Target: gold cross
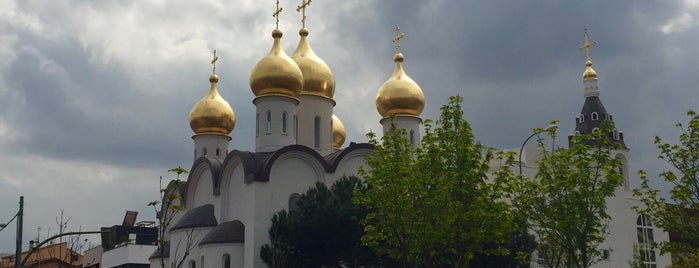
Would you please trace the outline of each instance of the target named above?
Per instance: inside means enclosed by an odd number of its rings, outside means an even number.
[[[219,58],[216,54],[216,50],[214,48],[213,53],[213,61],[212,59],[211,63],[213,66],[213,73],[215,76],[216,72],[216,62],[217,62]]]
[[[584,44],[578,48],[581,50],[584,50],[585,52],[586,57],[586,61],[590,61],[590,47],[594,46],[597,43],[594,41],[589,41],[589,36],[587,30],[588,29],[585,29],[584,38]]]
[[[395,26],[395,31],[396,35],[392,40],[396,45],[396,52],[399,53],[400,53],[400,39],[404,38],[405,34],[400,32],[400,28],[397,26]]]
[[[277,18],[276,19],[276,27],[278,30],[279,26],[279,15],[282,11],[284,9],[280,7],[279,4],[280,4],[279,0],[277,0],[276,3],[276,8],[274,14],[273,12],[273,17]]]
[[[297,12],[301,12],[301,10],[303,15],[302,20],[302,27],[305,28],[305,23],[306,19],[305,10],[307,6],[309,6],[312,1],[313,0],[302,0],[302,5],[298,6],[296,10]]]

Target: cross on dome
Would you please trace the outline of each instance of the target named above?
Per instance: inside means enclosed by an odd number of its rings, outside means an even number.
[[[396,45],[396,53],[400,53],[400,39],[404,38],[405,34],[400,32],[400,28],[397,26],[395,26],[395,31],[396,35],[392,40]]]
[[[587,30],[588,29],[585,29],[584,38],[584,44],[579,47],[580,50],[584,50],[585,52],[586,57],[586,61],[590,61],[590,47],[594,46],[597,43],[594,41],[589,41],[589,36]]]
[[[211,62],[211,63],[213,66],[213,73],[211,74],[215,75],[216,73],[216,64],[219,58],[217,55],[217,53],[215,49],[213,51],[213,58]]]
[[[302,4],[301,5],[297,7],[296,11],[298,12],[302,12],[302,27],[305,28],[306,15],[305,14],[306,7],[307,7],[311,4],[312,0],[302,0]]]
[[[281,8],[279,4],[280,4],[279,0],[277,0],[276,3],[276,7],[275,11],[272,16],[276,18],[276,29],[280,28],[279,27],[279,14],[282,12],[283,8]]]

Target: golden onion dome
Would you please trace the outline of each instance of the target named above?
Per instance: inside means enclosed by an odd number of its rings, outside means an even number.
[[[283,34],[279,29],[275,29],[272,34],[274,41],[271,51],[256,64],[252,70],[249,81],[252,92],[257,97],[268,95],[279,95],[297,97],[303,86],[303,75],[298,65],[283,51],[280,40]]]
[[[303,28],[299,31],[300,39],[298,46],[291,57],[298,65],[302,72],[304,81],[304,85],[301,94],[316,95],[333,99],[335,86],[335,80],[332,72],[326,63],[314,53],[309,44],[307,37],[309,33],[308,29]]]
[[[597,75],[595,70],[592,67],[592,63],[589,59],[587,62],[586,60],[586,68],[583,74],[583,80],[593,79],[595,80],[597,79]]]
[[[219,95],[217,88],[218,76],[214,74],[209,79],[211,86],[207,95],[196,104],[195,104],[190,113],[190,125],[195,134],[214,134],[227,135],[234,129],[236,121],[235,115],[229,103]]]
[[[392,75],[380,88],[377,94],[376,101],[376,106],[380,115],[385,118],[391,115],[400,115],[419,116],[424,108],[424,95],[419,85],[410,78],[404,71],[402,65],[404,58],[401,53],[396,53],[393,59],[396,64],[395,69]]]
[[[333,115],[332,117],[333,145],[333,149],[338,150],[339,150],[344,143],[346,138],[346,131],[344,126],[337,116]]]

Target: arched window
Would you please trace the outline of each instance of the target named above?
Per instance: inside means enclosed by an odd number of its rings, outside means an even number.
[[[301,195],[294,193],[290,195],[289,200],[288,206],[289,212],[295,211],[298,210],[298,201]]]
[[[415,146],[415,134],[414,130],[410,130],[409,137],[410,143],[414,148]]]
[[[294,120],[293,124],[294,132],[294,138],[297,138],[298,136],[298,119],[297,115],[294,115],[293,120]]]
[[[207,156],[208,152],[207,153],[207,148],[203,148],[203,156]]]
[[[216,148],[216,157],[220,157],[220,148]]]
[[[230,256],[229,254],[225,254],[223,255],[222,268],[231,268],[231,261]]]
[[[619,132],[617,129],[614,129],[613,134],[613,138],[614,140],[618,140],[620,139]]]
[[[260,123],[259,120],[259,113],[257,113],[256,116],[256,137],[259,137],[260,124],[258,123]]]
[[[655,251],[652,247],[652,243],[654,242],[653,231],[652,223],[650,219],[647,215],[639,215],[637,219],[637,235],[639,246],[639,254],[641,258],[641,261],[644,267],[656,267],[656,256]]]
[[[586,120],[584,120],[585,118],[583,114],[580,114],[578,118],[578,123],[582,123]]]
[[[314,119],[314,146],[315,148],[319,148],[320,146],[320,138],[321,140],[320,133],[320,120],[321,120],[319,116],[316,116]]]
[[[201,258],[200,263],[201,267],[205,268],[206,267],[205,264],[204,260],[204,256],[201,256]]]
[[[285,110],[282,114],[281,121],[282,119],[282,134],[287,134],[287,113]]]
[[[593,127],[592,133],[595,133],[599,131],[599,128],[595,127],[594,129]]]
[[[272,118],[271,113],[270,111],[267,111],[266,118],[266,134],[271,134],[272,132],[272,126],[271,122]]]
[[[576,129],[575,134],[576,135],[580,135],[581,134],[579,130],[578,132]]]
[[[189,268],[196,268],[196,264],[194,260],[190,260],[189,263]]]
[[[597,112],[592,112],[591,115],[591,120],[595,121],[599,119],[599,116]]]

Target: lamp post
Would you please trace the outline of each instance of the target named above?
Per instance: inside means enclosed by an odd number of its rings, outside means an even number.
[[[533,137],[542,133],[543,132],[548,131],[558,126],[558,125],[554,124],[550,125],[544,129],[535,129],[534,133],[527,137],[521,146],[518,156],[519,169],[519,173],[520,175],[523,173],[522,168],[522,153],[525,146],[528,141]]]

